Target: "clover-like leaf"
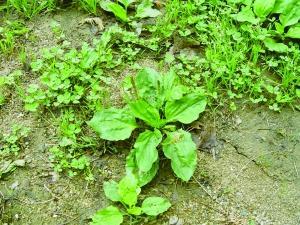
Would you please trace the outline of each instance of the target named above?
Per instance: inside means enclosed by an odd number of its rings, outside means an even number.
[[[139,186],[138,185],[138,180],[132,174],[128,174],[119,182],[118,187],[118,192],[121,198],[121,201],[130,207],[134,206],[137,202],[137,198],[141,190]]]
[[[112,181],[104,182],[103,187],[106,197],[112,201],[121,201],[121,198],[118,192],[118,183],[114,182],[116,181],[110,180]]]
[[[158,156],[158,152],[156,148],[160,143],[162,139],[162,136],[159,130],[155,129],[157,130],[151,131],[147,130],[139,135],[134,145],[134,147],[136,150],[135,154],[136,158],[137,165],[140,171],[145,172],[149,171],[152,167],[153,163],[157,162]]]
[[[153,162],[151,169],[146,172],[141,171],[137,166],[135,154],[136,154],[136,149],[132,149],[129,155],[127,156],[126,161],[126,174],[134,175],[138,180],[138,186],[142,187],[152,181],[152,180],[155,176],[156,175],[159,168],[159,163],[158,159],[154,164]]]
[[[151,105],[147,102],[144,100],[140,99],[129,103],[129,106],[131,110],[133,115],[137,118],[138,118],[142,120],[149,125],[153,127],[158,128],[162,125],[162,121],[160,118],[159,112],[155,107]]]
[[[179,121],[185,124],[188,124],[198,119],[200,113],[204,111],[206,106],[206,98],[200,93],[191,93],[177,100],[167,102],[165,108],[165,114],[167,122]]]
[[[171,204],[167,199],[159,197],[149,197],[145,199],[142,204],[142,212],[150,216],[156,216],[168,210],[171,206]]]
[[[122,109],[110,108],[108,109],[104,109],[100,111],[95,113],[94,117],[88,123],[91,128],[99,134],[102,139],[113,141],[123,140],[129,138],[132,132],[137,126],[134,116],[129,113],[127,109]]]
[[[185,181],[189,180],[193,174],[196,167],[197,159],[196,146],[192,139],[191,134],[181,129],[174,132],[167,133],[167,137],[163,143],[163,151],[166,157],[171,160],[171,166],[176,175],[180,178]]]
[[[94,214],[92,218],[92,223],[91,221],[90,225],[120,225],[123,221],[123,216],[120,211],[116,207],[112,206],[109,206],[105,208],[98,211]]]

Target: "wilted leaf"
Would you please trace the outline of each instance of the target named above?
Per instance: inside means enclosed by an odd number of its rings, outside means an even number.
[[[112,181],[104,182],[103,187],[106,197],[112,201],[121,201],[121,198],[118,192],[118,183],[115,183],[117,182],[110,180]]]
[[[112,206],[108,206],[110,207],[107,207],[98,211],[93,215],[91,225],[120,225],[123,221],[123,217],[121,213],[118,209],[118,208]]]
[[[146,131],[140,134],[137,139],[134,145],[135,150],[136,148],[136,154],[135,152],[137,165],[140,171],[145,172],[149,171],[152,167],[153,163],[157,162],[158,156],[158,152],[156,148],[160,143],[162,139],[162,136],[159,130],[156,130],[152,131],[146,130]]]
[[[137,126],[134,116],[129,113],[127,109],[122,109],[110,108],[108,109],[104,109],[100,112],[96,112],[94,116],[90,122],[88,122],[89,126],[95,131],[99,134],[102,139],[113,141],[123,140],[129,138],[131,134],[131,133]]]
[[[262,18],[266,18],[272,11],[275,5],[275,0],[255,0],[253,6],[254,13],[259,17]]]
[[[193,142],[191,134],[181,129],[177,131],[168,133],[167,137],[163,143],[163,151],[166,157],[170,159],[172,168],[176,175],[180,178],[185,181],[189,180],[193,174],[196,167],[197,160],[196,149],[196,144]]]
[[[159,197],[149,197],[145,199],[142,204],[142,211],[146,214],[150,216],[156,216],[166,211],[171,207],[171,203],[166,199]]]
[[[274,39],[270,38],[266,38],[264,41],[265,46],[269,49],[268,50],[282,53],[285,52],[287,52],[289,48],[288,47],[288,46],[282,43],[277,43]]]
[[[188,124],[192,122],[198,118],[200,113],[204,111],[206,106],[206,97],[201,94],[195,93],[191,93],[177,100],[167,102],[165,108],[165,114],[167,122],[179,121],[185,124]]]

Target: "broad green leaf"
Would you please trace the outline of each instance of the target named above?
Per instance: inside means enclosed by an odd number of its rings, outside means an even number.
[[[129,106],[131,110],[133,115],[137,118],[141,119],[142,120],[149,125],[153,127],[158,128],[161,126],[162,122],[160,118],[159,111],[151,105],[144,100],[140,99],[142,100],[139,100],[129,103]]]
[[[260,20],[256,18],[253,12],[251,7],[243,7],[239,13],[232,15],[233,18],[239,22],[248,22],[252,24],[257,24],[259,21]]]
[[[282,13],[286,11],[294,5],[296,4],[298,0],[276,0],[275,3],[274,7],[272,11],[272,13]]]
[[[118,192],[118,183],[115,183],[117,182],[110,180],[112,181],[104,182],[103,187],[106,197],[112,201],[121,201],[121,198]]]
[[[102,9],[104,9],[106,11],[112,12],[114,15],[124,22],[126,22],[128,21],[127,12],[122,6],[116,3],[112,2],[108,0],[104,0],[106,1],[101,1],[100,5]]]
[[[110,206],[96,212],[93,216],[92,219],[92,223],[91,221],[90,225],[120,225],[123,221],[123,217],[121,213],[118,209],[118,208],[111,206]]]
[[[294,4],[293,5],[289,5],[285,11],[281,14],[280,14],[279,18],[281,23],[284,27],[290,26],[295,24],[298,23],[298,22],[300,18],[300,1],[298,1]]]
[[[169,101],[179,99],[185,94],[187,90],[186,89],[183,85],[181,85],[178,77],[175,73],[174,70],[170,70],[168,73],[163,76],[162,80],[163,86],[162,84],[163,94],[164,100]]]
[[[134,116],[129,113],[127,109],[122,109],[110,108],[108,109],[103,109],[102,111],[96,112],[94,116],[91,121],[88,122],[88,125],[95,131],[99,134],[102,139],[113,141],[123,140],[129,138],[131,134],[131,133],[137,126]]]
[[[288,37],[298,39],[300,39],[300,23],[299,23],[295,25],[289,28],[289,29],[285,36]]]
[[[137,0],[117,0],[125,6],[126,9],[130,4],[131,4]]]
[[[171,203],[166,199],[159,197],[149,197],[145,199],[142,204],[142,211],[146,214],[150,216],[156,216],[166,211],[171,207]]]
[[[163,151],[166,157],[171,160],[171,166],[176,175],[184,181],[188,181],[194,173],[196,167],[197,161],[196,146],[192,139],[191,134],[181,129],[174,132],[167,133],[167,137],[163,143]]]
[[[25,103],[25,106],[24,107],[26,111],[30,111],[33,112],[37,111],[37,110],[40,105],[38,102],[33,102],[31,103]]]
[[[142,187],[152,181],[152,180],[155,176],[159,168],[159,165],[158,160],[153,164],[151,169],[150,170],[146,172],[140,171],[137,165],[135,155],[135,149],[133,149],[127,157],[126,160],[126,174],[133,174],[138,180],[138,186]]]
[[[258,17],[262,18],[266,18],[272,11],[275,5],[275,0],[255,0],[253,4],[253,8],[254,12]]]
[[[200,113],[204,111],[206,106],[206,97],[201,94],[196,93],[193,93],[186,95],[180,99],[172,101],[167,102],[165,108],[165,114],[167,122],[179,121],[185,124],[188,124],[198,119]]]
[[[139,135],[134,145],[135,150],[136,148],[136,153],[135,151],[137,165],[140,171],[145,172],[149,171],[152,167],[153,163],[157,162],[158,156],[158,152],[156,148],[160,143],[162,139],[162,136],[159,130],[155,129],[156,130],[152,131],[147,130]]]
[[[138,97],[141,98],[145,99],[148,103],[156,107],[157,105],[159,108],[162,103],[158,102],[159,92],[159,86],[161,82],[161,75],[154,70],[155,69],[148,68],[144,68],[136,75],[135,80],[135,85],[138,93]]]
[[[142,214],[142,210],[141,207],[137,207],[133,206],[135,207],[129,208],[128,207],[127,212],[132,215],[136,215],[137,216]]]
[[[265,46],[269,49],[268,50],[282,53],[285,52],[287,52],[289,48],[288,47],[288,46],[282,43],[277,43],[274,39],[270,38],[266,38],[264,41]]]
[[[121,201],[130,207],[134,206],[137,202],[137,198],[141,190],[139,186],[138,185],[138,181],[134,176],[134,175],[127,174],[119,183],[118,186],[118,192],[121,198]]]

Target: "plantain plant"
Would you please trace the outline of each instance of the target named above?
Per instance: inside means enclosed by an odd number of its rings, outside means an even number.
[[[128,14],[128,8],[134,3],[138,1],[134,0],[119,0],[115,1],[109,0],[101,0],[100,3],[101,8],[106,11],[113,13],[117,18],[123,22],[129,22],[132,18]],[[153,1],[151,0],[141,0],[143,1],[139,1],[139,3],[136,8],[136,12],[134,17],[133,18],[138,19],[149,17],[156,17],[162,14],[159,10],[153,8]]]
[[[138,73],[135,77],[128,77],[126,84],[124,98],[127,103],[124,108],[113,108],[102,109],[95,113],[94,117],[88,123],[92,129],[98,133],[102,139],[113,141],[118,141],[128,139],[131,135],[133,130],[137,129],[142,132],[138,136],[132,149],[126,160],[126,171],[127,175],[134,175],[137,179],[140,187],[145,185],[151,181],[157,173],[159,168],[159,151],[161,150],[167,158],[171,160],[171,166],[176,176],[184,181],[188,181],[194,173],[197,161],[196,146],[193,141],[190,133],[182,129],[177,129],[183,124],[188,124],[198,119],[200,113],[204,111],[206,106],[206,98],[203,93],[189,90],[186,86],[182,85],[175,73],[171,71],[162,76],[154,70],[149,68],[145,68]]]
[[[120,202],[124,206],[125,210],[120,211],[117,207],[109,206],[98,211],[93,215],[91,225],[120,225],[123,221],[123,215],[127,216],[134,217],[140,216],[144,214],[148,216],[156,216],[166,211],[170,208],[171,204],[167,199],[160,197],[148,197],[142,202],[141,206],[137,206],[138,200],[138,196],[141,190],[135,177],[131,175],[126,175],[118,184],[114,181],[104,182],[104,192],[107,198],[114,202]]]

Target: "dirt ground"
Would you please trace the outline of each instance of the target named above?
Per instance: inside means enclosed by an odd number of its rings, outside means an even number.
[[[206,127],[215,126],[217,145],[209,151],[198,150],[198,166],[193,178],[189,183],[182,183],[171,173],[170,166],[166,161],[162,161],[158,177],[143,190],[142,197],[147,195],[154,194],[168,197],[172,203],[172,208],[166,213],[155,220],[141,221],[135,224],[149,224],[206,225],[229,224],[296,225],[300,223],[300,113],[287,108],[283,109],[281,113],[272,112],[266,107],[245,107],[233,113],[223,112],[214,113],[208,112],[199,120]],[[127,151],[121,151],[116,154],[107,153],[103,155],[97,154],[92,155],[93,169],[95,176],[95,182],[89,183],[81,176],[71,179],[66,176],[54,173],[52,166],[48,159],[49,155],[48,148],[55,143],[55,127],[48,122],[46,116],[29,113],[24,111],[21,102],[13,95],[10,101],[0,109],[0,132],[9,130],[13,124],[18,123],[31,128],[31,132],[25,144],[25,148],[18,157],[26,162],[24,167],[17,168],[17,170],[0,180],[0,224],[77,225],[88,224],[91,215],[97,210],[111,203],[105,198],[102,188],[103,181],[110,179],[118,180],[124,173],[124,164]],[[96,35],[89,25],[79,25],[80,21],[88,15],[69,10],[53,16],[47,15],[39,18],[33,23],[29,24],[36,39],[28,42],[27,48],[35,52],[44,47],[49,47],[55,43],[48,23],[54,19],[62,25],[67,37],[74,45],[83,40],[89,41]],[[0,64],[0,75],[5,75],[22,65],[13,59]],[[28,75],[24,82],[32,82],[33,78]],[[179,219],[177,223],[171,221]]]

